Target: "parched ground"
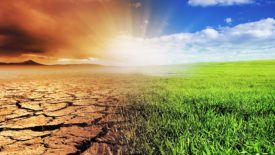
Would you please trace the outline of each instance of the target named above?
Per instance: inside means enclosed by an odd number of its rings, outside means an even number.
[[[21,76],[23,78],[0,79],[0,155],[8,154],[12,155],[19,154],[33,155],[40,154],[46,155],[55,154],[61,155],[66,154],[74,155],[79,154],[87,155],[92,154],[123,154],[127,141],[124,135],[123,123],[127,120],[121,117],[120,109],[123,97],[132,88],[127,84],[131,82],[131,78],[120,78],[115,75],[108,75],[86,74],[72,73],[68,74],[64,73],[59,75],[53,76],[49,74],[42,74],[38,76],[28,75]]]

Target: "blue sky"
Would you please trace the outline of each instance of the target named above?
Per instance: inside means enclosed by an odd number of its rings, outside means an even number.
[[[138,13],[141,13],[144,18],[149,11],[149,18],[148,16],[150,31],[153,35],[160,35],[154,32],[155,28],[162,24],[161,22],[165,23],[165,27],[162,31],[162,35],[166,34],[170,34],[182,32],[194,32],[199,31],[207,27],[218,28],[220,27],[231,26],[231,27],[236,25],[248,22],[257,21],[261,19],[268,18],[275,18],[275,1],[265,0],[260,0],[248,1],[248,3],[237,3],[238,0],[230,0],[237,2],[234,4],[228,5],[223,5],[222,3],[209,5],[192,5],[186,0],[142,0],[138,1],[132,1],[137,3],[138,2],[143,5],[138,9]],[[225,22],[225,18],[229,18],[233,21],[229,23]],[[197,1],[208,1],[206,0],[194,0]],[[219,1],[227,1],[225,0],[216,0]]]
[[[120,65],[159,65],[204,62],[229,61],[275,59],[275,1],[253,0],[149,0],[134,0],[131,5],[133,7],[135,32],[133,34],[120,36],[111,48],[109,53],[118,56],[123,59]]]

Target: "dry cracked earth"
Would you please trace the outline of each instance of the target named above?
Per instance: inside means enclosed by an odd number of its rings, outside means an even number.
[[[61,155],[65,154],[74,155],[81,154],[85,155],[96,154],[124,154],[127,141],[124,135],[123,123],[127,120],[121,116],[120,110],[123,94],[126,94],[130,87],[126,85],[129,81],[121,78],[103,75],[71,75],[67,74],[54,76],[44,74],[39,77],[31,76],[25,76],[19,79],[0,80],[0,155],[14,155],[18,154],[35,155]]]

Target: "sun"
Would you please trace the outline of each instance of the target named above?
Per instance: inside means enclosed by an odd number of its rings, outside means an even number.
[[[121,35],[116,37],[110,41],[107,48],[106,53],[112,61],[113,64],[121,66],[135,66],[154,65],[162,63],[160,62],[165,62],[166,58],[161,49],[159,48],[161,47],[158,43],[153,40],[155,39],[150,39],[134,37],[129,35]]]

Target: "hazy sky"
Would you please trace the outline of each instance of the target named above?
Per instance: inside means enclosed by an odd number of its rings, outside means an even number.
[[[271,0],[46,0],[0,0],[0,61],[18,61],[32,59],[46,63],[101,63],[115,65],[157,65],[209,61],[224,61],[258,59],[275,59],[275,2]]]

